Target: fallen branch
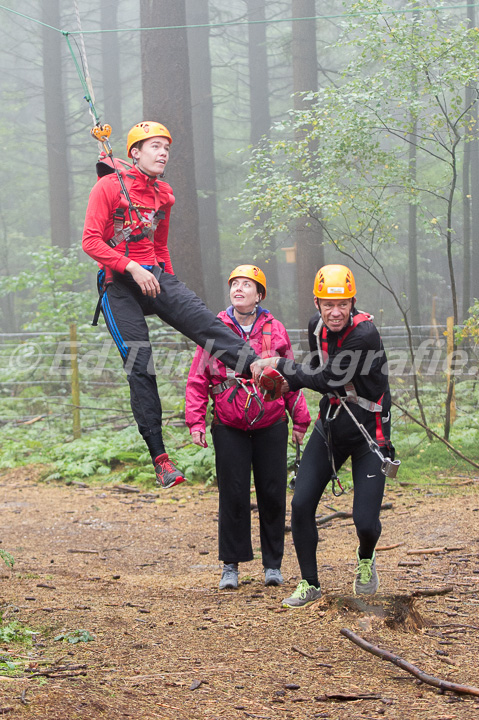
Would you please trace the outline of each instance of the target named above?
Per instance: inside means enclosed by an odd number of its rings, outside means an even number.
[[[329,515],[317,518],[316,519],[316,526],[322,525],[328,522],[333,519],[339,518],[344,519],[353,517],[353,513],[348,511],[337,511]],[[390,509],[393,507],[391,502],[387,502],[381,506],[381,510],[385,510]]]
[[[466,456],[458,450],[445,439],[438,434],[425,424],[412,415],[400,405],[392,399],[391,404],[397,407],[402,412],[410,419],[422,427],[427,433],[433,435],[437,439],[443,443],[454,453],[473,466],[479,469],[479,464],[475,462]]]
[[[18,421],[19,424],[28,425],[34,424],[35,423],[47,417],[46,415],[42,415],[38,416],[26,421]]]
[[[316,659],[316,657],[312,655],[307,653],[296,646],[292,646],[292,650],[307,658],[314,659]]]
[[[54,677],[65,677],[74,676],[80,674],[87,674],[84,672],[77,672],[80,671],[84,671],[88,668],[86,664],[80,664],[82,665],[59,666],[51,667],[44,670],[40,670],[29,673],[27,677],[47,676]]]
[[[341,628],[340,633],[354,643],[363,649],[382,659],[387,660],[416,677],[424,683],[438,688],[442,691],[448,690],[460,694],[467,694],[479,696],[479,688],[461,685],[449,681],[443,680],[427,674],[419,668],[411,664],[400,657],[388,651],[373,645],[346,628]]]
[[[429,596],[444,595],[454,591],[453,586],[446,586],[442,588],[431,588],[417,589],[410,594],[414,597],[423,596]]]
[[[375,551],[387,551],[395,549],[404,545],[406,544],[404,542],[400,542],[395,544],[380,546],[376,546]]]
[[[407,555],[428,554],[436,554],[441,553],[446,551],[445,547],[435,547],[431,548],[422,548],[412,549],[407,551]]]
[[[317,698],[319,700],[323,699],[342,701],[344,702],[371,699],[381,699],[381,695],[377,694],[346,693],[325,693],[324,695]]]

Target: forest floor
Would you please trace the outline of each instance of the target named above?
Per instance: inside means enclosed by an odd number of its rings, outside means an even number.
[[[35,632],[33,647],[0,641],[0,716],[57,720],[134,718],[144,720],[234,720],[248,718],[450,720],[479,718],[479,697],[440,691],[393,664],[364,651],[339,632],[346,627],[373,644],[394,653],[434,677],[469,686],[479,685],[479,479],[439,478],[433,487],[389,483],[385,502],[393,505],[382,512],[383,532],[377,553],[381,592],[367,603],[356,602],[352,593],[356,541],[351,519],[337,517],[319,526],[318,554],[324,597],[301,611],[281,608],[281,599],[290,594],[300,579],[290,532],[286,535],[283,588],[265,588],[260,558],[240,566],[239,590],[218,591],[220,568],[217,558],[217,489],[185,484],[161,493],[129,492],[127,487],[70,485],[40,482],[33,468],[23,468],[0,475],[1,548],[12,553],[16,563],[12,571],[0,560],[0,609],[4,626],[15,620]],[[317,517],[351,509],[352,494],[324,496]],[[254,548],[259,548],[257,513],[253,507]]]

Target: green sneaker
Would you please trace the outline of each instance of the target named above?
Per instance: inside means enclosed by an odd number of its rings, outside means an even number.
[[[302,580],[290,597],[284,599],[282,602],[283,607],[295,608],[306,607],[320,598],[322,594],[320,589],[308,584],[307,580]]]
[[[353,590],[355,595],[374,595],[377,591],[379,587],[379,578],[376,569],[376,556],[374,551],[372,559],[359,559],[359,548],[358,546],[356,553],[358,564],[356,571],[356,576],[353,585]]]

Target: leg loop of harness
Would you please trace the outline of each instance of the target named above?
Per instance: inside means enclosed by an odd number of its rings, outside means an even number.
[[[337,416],[341,408],[341,403],[334,403],[330,402],[326,415],[326,417],[323,423],[326,431],[326,436],[329,460],[331,467],[331,476],[332,492],[335,497],[339,497],[344,493],[344,489],[342,486],[336,471],[333,450],[331,430],[330,424]],[[333,415],[330,414],[331,410],[336,405]],[[340,489],[338,492],[336,489],[336,482]]]

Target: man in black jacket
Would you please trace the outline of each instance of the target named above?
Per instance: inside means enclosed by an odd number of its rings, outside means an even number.
[[[394,459],[394,449],[390,441],[390,397],[386,356],[380,336],[369,315],[355,310],[356,285],[351,269],[341,265],[326,265],[317,272],[314,285],[314,299],[318,312],[310,321],[308,330],[310,351],[309,362],[298,364],[284,358],[256,361],[252,367],[254,376],[264,385],[259,373],[270,364],[284,376],[283,392],[306,387],[322,393],[318,418],[303,455],[297,475],[292,508],[292,535],[303,579],[291,596],[282,602],[285,607],[304,607],[321,597],[316,555],[318,535],[315,517],[318,504],[327,485],[347,458],[351,457],[354,488],[353,517],[359,542],[357,550],[357,566],[353,586],[354,594],[373,595],[378,591],[379,581],[376,566],[375,547],[382,531],[379,518],[385,483],[380,453]],[[363,427],[379,450],[379,454],[374,452],[359,425]]]

